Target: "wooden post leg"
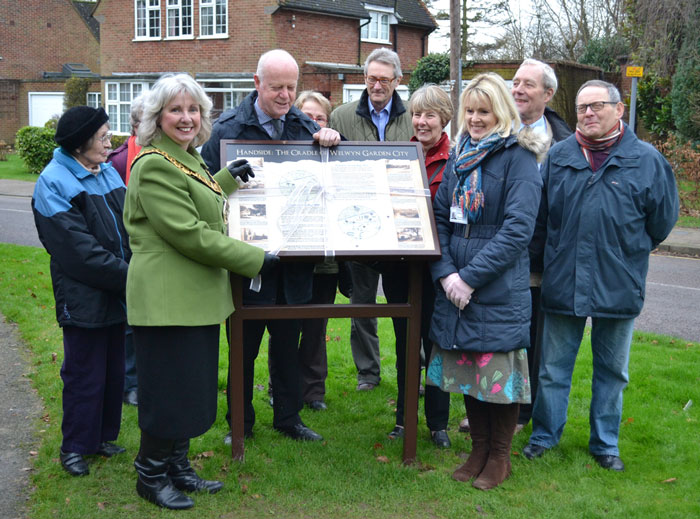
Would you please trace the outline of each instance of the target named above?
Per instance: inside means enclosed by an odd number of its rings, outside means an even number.
[[[406,363],[405,392],[403,460],[404,464],[412,464],[416,458],[419,386],[420,380],[420,343],[422,280],[423,262],[411,262],[410,267],[409,296],[408,301],[411,307],[408,325]]]
[[[230,402],[232,442],[231,447],[233,460],[244,462],[244,387],[243,364],[243,321],[240,316],[240,312],[236,311],[229,319],[229,374],[230,384],[228,397]],[[242,308],[242,292],[241,277],[231,274],[231,284],[235,309]]]

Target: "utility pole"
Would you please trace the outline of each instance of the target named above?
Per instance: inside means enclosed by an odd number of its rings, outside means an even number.
[[[452,85],[451,97],[454,108],[455,115],[457,114],[459,103],[459,98],[461,91],[461,43],[460,0],[450,0],[450,78]],[[457,117],[454,117],[451,126],[451,138],[454,138],[458,129]]]

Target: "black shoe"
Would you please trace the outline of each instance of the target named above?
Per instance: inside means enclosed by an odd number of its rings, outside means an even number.
[[[548,450],[546,447],[535,444],[530,443],[524,447],[522,452],[525,457],[530,460],[536,458],[540,457]]]
[[[230,431],[225,435],[224,440],[224,444],[227,446],[231,446],[232,440],[232,434]],[[253,433],[252,431],[250,432],[244,432],[244,437],[245,439],[249,439],[253,437]]]
[[[290,427],[276,427],[274,428],[291,439],[303,441],[322,441],[323,437],[302,423],[300,423]]]
[[[324,401],[320,400],[313,400],[306,403],[306,405],[311,409],[315,411],[322,411],[327,410],[327,406]]]
[[[138,406],[137,390],[132,390],[132,391],[128,391],[124,393],[123,398],[123,403],[128,405],[137,406]]]
[[[616,471],[624,471],[624,464],[619,456],[611,455],[592,455],[599,466],[605,469]]]
[[[223,488],[223,483],[219,481],[202,479],[194,470],[191,466],[188,458],[189,444],[189,439],[183,440],[176,440],[173,447],[168,474],[175,488],[181,491],[194,492],[207,492],[210,494],[214,494]]]
[[[396,425],[388,435],[388,438],[393,440],[404,437],[404,427],[402,426]]]
[[[61,448],[60,453],[60,460],[63,467],[67,472],[73,476],[84,476],[89,474],[89,468],[87,463],[81,454],[73,452],[64,452]]]
[[[126,452],[126,449],[110,442],[104,442],[99,445],[96,455],[100,455],[108,458],[113,456],[119,454]]]
[[[451,448],[451,442],[448,435],[445,430],[440,430],[438,431],[431,431],[431,438],[433,443],[439,448]]]

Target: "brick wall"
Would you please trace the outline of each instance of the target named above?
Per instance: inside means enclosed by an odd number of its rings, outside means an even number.
[[[0,77],[4,79],[40,79],[44,71],[59,72],[65,63],[84,63],[94,72],[99,72],[99,44],[69,0],[22,0],[0,2],[0,46],[2,58],[0,62]]]
[[[19,100],[20,82],[17,80],[0,80],[0,140],[9,144],[14,143],[16,130],[20,127],[19,110]]]
[[[359,50],[359,24],[357,20],[284,9],[280,9],[271,14],[266,13],[266,8],[278,5],[275,0],[241,0],[229,3],[229,35],[223,39],[199,39],[199,2],[194,3],[194,38],[185,40],[134,41],[135,30],[132,1],[125,9],[124,3],[114,0],[101,0],[95,15],[104,21],[101,25],[101,72],[103,76],[121,73],[181,71],[192,73],[254,72],[260,54],[274,48],[282,48],[290,52],[302,66],[307,61],[314,61],[355,64],[362,63],[368,54],[379,45],[363,43]],[[422,30],[399,27],[397,31],[398,48],[404,68],[411,70],[423,53]],[[161,1],[161,35],[166,34],[166,3]]]
[[[193,30],[194,38],[180,40],[166,39],[155,41],[135,41],[134,9],[132,0],[102,0],[95,14],[104,21],[101,25],[101,42],[102,76],[109,76],[115,73],[160,72],[187,72],[191,74],[202,73],[254,72],[260,53],[276,47],[277,36],[274,25],[270,23],[271,16],[265,13],[265,7],[277,3],[270,0],[250,0],[229,2],[228,19],[228,38],[199,38],[199,2],[194,2]],[[161,36],[166,35],[166,3],[161,1]]]

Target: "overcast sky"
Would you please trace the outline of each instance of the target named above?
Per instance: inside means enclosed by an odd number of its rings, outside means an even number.
[[[450,38],[449,40],[450,20],[438,20],[439,28],[429,35],[429,53],[445,52],[449,51]],[[531,3],[527,0],[510,0],[511,9],[515,13],[519,12],[522,6],[523,14],[527,16],[527,7]],[[443,10],[449,13],[450,0],[432,0],[433,7],[432,11],[434,15],[438,10]],[[488,40],[489,36],[493,36],[495,28],[491,26],[485,26],[486,30],[481,33],[488,36],[484,39]],[[480,40],[479,35],[479,31],[475,35],[475,40]]]

